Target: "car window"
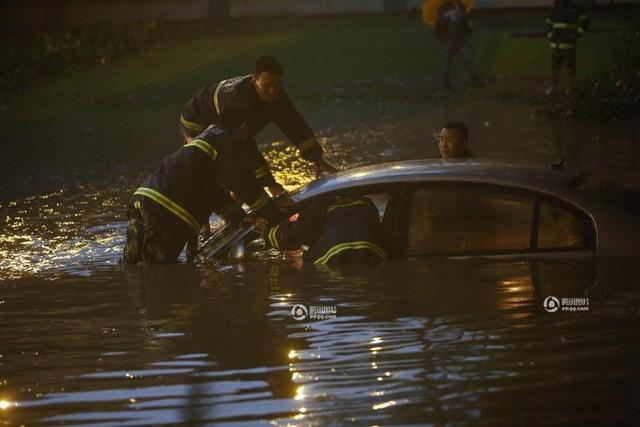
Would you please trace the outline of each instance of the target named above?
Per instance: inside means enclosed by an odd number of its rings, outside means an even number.
[[[585,248],[587,240],[585,231],[586,229],[585,224],[578,214],[547,202],[541,202],[537,246],[540,249],[563,248]]]
[[[466,184],[440,184],[427,185],[414,191],[409,207],[409,223],[407,243],[408,254],[457,254],[502,251],[522,251],[530,249],[532,223],[534,208],[534,197],[515,193],[508,189],[494,186]]]

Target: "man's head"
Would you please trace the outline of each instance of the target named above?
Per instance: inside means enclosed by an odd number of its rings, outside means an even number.
[[[469,136],[467,127],[462,122],[447,122],[438,136],[439,144],[439,149],[441,157],[445,159],[469,157],[471,156],[468,146],[468,140]]]
[[[252,80],[257,93],[261,99],[267,102],[275,102],[278,98],[282,89],[282,83],[284,71],[282,65],[275,57],[268,55],[259,57],[255,64]]]
[[[237,139],[243,141],[249,139],[250,135],[249,136],[250,131],[247,120],[248,118],[248,108],[242,104],[233,104],[225,107],[219,114],[218,121],[219,126],[229,132]]]

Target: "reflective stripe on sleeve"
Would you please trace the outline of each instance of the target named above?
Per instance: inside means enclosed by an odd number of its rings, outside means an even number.
[[[349,242],[336,245],[331,248],[321,257],[316,260],[313,264],[320,265],[324,265],[328,263],[331,258],[342,252],[346,250],[354,249],[366,249],[370,250],[378,255],[384,259],[386,255],[383,249],[376,245],[370,242],[364,241],[356,241],[354,242]]]
[[[278,244],[277,237],[277,230],[279,229],[280,225],[281,224],[276,225],[276,226],[271,228],[268,234],[268,240],[272,246],[273,247],[277,249],[280,249]]]
[[[162,206],[178,217],[193,229],[198,234],[200,227],[200,225],[196,219],[185,209],[158,191],[151,188],[141,187],[134,192],[134,195],[139,195],[144,196],[154,201]]]
[[[217,156],[217,150],[206,141],[201,139],[195,139],[185,145],[185,147],[193,147],[197,148],[201,150],[206,154],[214,161],[216,160]]]
[[[577,25],[575,24],[563,23],[554,23],[552,27],[554,28],[552,29],[576,29],[577,27]]]
[[[220,112],[219,100],[218,98],[219,92],[222,87],[227,80],[224,80],[219,83],[214,92],[213,97],[213,101],[216,113],[219,114]]]
[[[550,47],[556,49],[573,49],[575,48],[575,44],[567,43],[552,43],[554,42],[550,43]]]
[[[190,121],[186,119],[182,114],[180,117],[180,123],[187,128],[192,130],[199,131],[204,131],[207,127],[203,125],[196,122]]]

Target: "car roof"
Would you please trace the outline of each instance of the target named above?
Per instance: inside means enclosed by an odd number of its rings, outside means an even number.
[[[293,193],[294,202],[301,201],[334,191],[379,184],[404,182],[451,181],[473,182],[507,186],[536,191],[540,191],[564,198],[566,189],[570,189],[580,175],[577,171],[567,171],[556,168],[517,163],[503,160],[477,159],[457,159],[453,160],[431,159],[419,159],[364,166],[340,172],[312,182]]]
[[[640,253],[640,221],[634,216],[573,188],[580,177],[579,173],[546,166],[538,166],[503,160],[479,159],[458,159],[454,160],[422,159],[379,164],[360,167],[339,172],[311,182],[287,195],[296,204],[336,191],[370,187],[379,184],[422,182],[458,182],[491,184],[521,189],[549,195],[571,204],[591,219],[596,231],[596,246],[598,255],[636,255]],[[235,230],[225,228],[219,237],[212,240],[203,246],[204,252],[211,247],[217,248],[204,257],[209,258],[216,255],[245,235]]]

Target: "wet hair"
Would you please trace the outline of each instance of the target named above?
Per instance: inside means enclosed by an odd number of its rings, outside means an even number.
[[[465,141],[468,141],[469,134],[468,129],[462,122],[454,121],[450,121],[452,122],[447,122],[444,126],[445,129],[450,129],[457,130],[462,136]]]
[[[284,72],[283,66],[278,59],[273,56],[269,55],[265,55],[258,58],[255,63],[254,70],[254,75],[258,76],[257,75],[263,72],[270,72],[282,76]]]
[[[248,115],[248,108],[243,104],[233,104],[228,106],[227,106],[219,113],[218,120],[218,124],[223,128],[230,131],[237,128],[243,123],[247,121]]]

